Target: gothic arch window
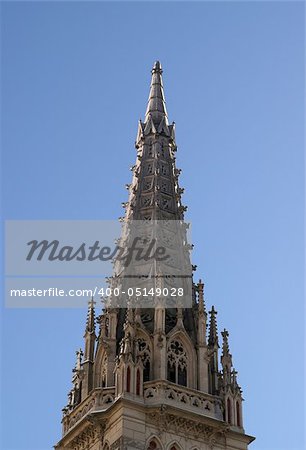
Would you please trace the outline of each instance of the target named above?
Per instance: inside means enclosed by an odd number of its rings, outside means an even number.
[[[236,412],[237,426],[241,427],[242,426],[241,423],[241,414],[239,401],[236,401]]]
[[[106,443],[103,448],[103,450],[110,450],[109,444]]]
[[[131,378],[131,371],[129,365],[127,368],[126,384],[126,391],[129,392],[130,392]]]
[[[170,450],[180,450],[180,446],[179,448],[176,444],[172,444],[169,449]]]
[[[141,370],[137,369],[136,376],[136,395],[140,395],[140,388],[141,380],[140,371]]]
[[[137,357],[141,359],[143,367],[143,382],[149,381],[150,380],[151,360],[151,352],[150,347],[145,338],[139,337],[137,340]]]
[[[150,441],[148,445],[147,450],[161,450],[161,447],[157,440],[155,438],[151,440]]]
[[[231,406],[231,401],[228,397],[227,402],[227,419],[228,423],[230,423],[231,425],[232,421]]]
[[[122,368],[121,377],[121,390],[124,391],[124,371]]]
[[[174,383],[182,385],[187,387],[187,368],[188,360],[187,353],[182,343],[179,339],[174,339],[176,340],[171,341],[168,349],[168,377],[167,375],[168,380]]]

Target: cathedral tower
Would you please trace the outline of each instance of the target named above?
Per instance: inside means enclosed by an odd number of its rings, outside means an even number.
[[[217,327],[217,312],[213,305],[207,314],[204,293],[204,282],[193,282],[193,272],[196,267],[191,265],[189,253],[192,247],[186,240],[186,227],[183,222],[186,207],[180,201],[184,190],[179,185],[180,170],[176,168],[175,153],[177,149],[175,139],[175,125],[169,123],[163,88],[161,63],[156,62],[153,67],[149,98],[144,121],[139,122],[136,141],[137,159],[132,169],[133,175],[131,184],[127,186],[129,193],[128,201],[123,204],[125,211],[123,222],[138,222],[179,223],[181,228],[168,239],[170,263],[148,261],[135,269],[138,274],[154,274],[153,288],[167,285],[169,264],[173,263],[172,274],[176,272],[175,261],[180,258],[179,265],[186,275],[185,287],[189,284],[190,305],[181,304],[171,305],[156,301],[150,309],[131,303],[119,308],[110,299],[101,315],[95,317],[95,299],[89,301],[84,340],[84,350],[77,351],[76,365],[73,370],[72,389],[68,395],[68,404],[63,410],[63,434],[59,443],[55,446],[55,450],[218,450],[225,449],[230,450],[247,449],[254,438],[246,434],[243,427],[242,392],[238,382],[229,347],[229,334],[227,330],[221,331],[222,341],[220,345]],[[118,279],[122,283],[127,272],[120,261],[115,261],[113,276],[110,281],[111,286],[118,286]],[[123,246],[127,244],[129,233],[123,233],[120,239]]]

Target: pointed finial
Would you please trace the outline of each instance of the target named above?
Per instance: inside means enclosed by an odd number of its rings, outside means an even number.
[[[217,324],[216,318],[217,312],[214,307],[213,305],[211,311],[209,311],[210,316],[209,335],[208,342],[209,346],[211,346],[218,345],[218,341]]]
[[[234,387],[238,386],[237,380],[237,376],[238,372],[234,369],[236,368],[233,368],[232,373],[232,383]]]
[[[222,355],[225,356],[229,354],[229,345],[228,340],[229,334],[227,330],[225,328],[221,333],[223,340],[222,351]]]
[[[205,308],[204,293],[204,282],[203,284],[201,279],[200,278],[198,285],[198,290],[199,298],[198,296],[199,312],[207,313],[206,312]]]
[[[229,382],[228,381],[229,375],[231,371],[232,365],[232,356],[229,351],[229,344],[228,340],[229,334],[228,332],[225,328],[221,333],[223,339],[222,350],[221,363],[223,368],[224,378],[225,383]]]
[[[95,331],[95,307],[96,301],[95,303],[93,296],[88,302],[88,311],[87,315],[86,328],[85,332],[87,332],[91,333]]]
[[[81,370],[82,360],[84,354],[83,353],[82,349],[80,347],[80,349],[76,351],[76,362],[75,367],[73,371],[74,372]]]
[[[155,61],[155,62],[152,69],[152,74],[154,73],[158,73],[162,74],[163,71],[162,68],[160,61]]]
[[[150,118],[152,119],[154,124],[158,126],[164,118],[166,125],[168,125],[167,113],[164,94],[163,88],[162,75],[162,70],[160,62],[156,61],[154,64],[152,71],[152,76],[149,96],[147,108],[145,116],[145,123],[147,123]]]

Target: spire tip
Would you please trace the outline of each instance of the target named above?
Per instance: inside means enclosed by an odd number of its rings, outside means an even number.
[[[157,60],[157,62],[156,60],[153,66],[152,73],[162,73],[163,71],[162,72],[162,67],[160,61]]]

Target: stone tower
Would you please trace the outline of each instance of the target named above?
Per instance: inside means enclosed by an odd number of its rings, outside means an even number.
[[[217,327],[217,313],[213,305],[207,315],[204,297],[204,285],[201,280],[194,282],[192,273],[196,268],[190,264],[189,253],[192,247],[186,240],[186,234],[175,233],[172,244],[173,253],[179,247],[183,255],[182,263],[191,282],[190,307],[178,304],[174,307],[157,302],[154,308],[143,309],[132,304],[118,308],[111,303],[95,318],[95,303],[93,299],[89,302],[84,339],[84,350],[77,351],[77,359],[72,378],[73,387],[68,396],[68,404],[63,410],[63,436],[55,448],[59,450],[192,450],[225,449],[230,450],[247,449],[254,438],[246,434],[243,427],[242,392],[237,380],[237,373],[233,367],[227,330],[222,331],[222,353],[219,361],[219,339]],[[157,61],[153,67],[149,99],[144,121],[139,122],[136,141],[137,163],[132,167],[133,175],[132,183],[128,185],[129,199],[123,205],[126,210],[124,220],[151,221],[183,221],[186,208],[181,202],[182,189],[178,182],[180,171],[175,164],[175,123],[169,124],[163,89],[161,64]],[[111,285],[122,271],[120,264],[115,262]],[[167,270],[161,263],[154,273],[164,274]],[[155,277],[154,286],[161,281]]]

